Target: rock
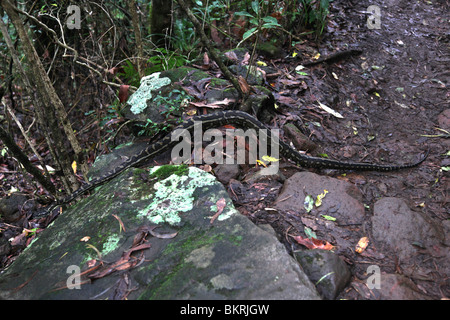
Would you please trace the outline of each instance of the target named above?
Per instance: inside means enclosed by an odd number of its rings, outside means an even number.
[[[311,281],[315,284],[317,289],[323,298],[330,300],[336,298],[339,294],[348,284],[351,277],[351,273],[345,262],[340,259],[339,256],[330,251],[314,249],[316,250],[307,250],[294,252],[294,255]]]
[[[271,43],[267,42],[263,43],[259,43],[257,46],[257,49],[261,55],[265,56],[269,58],[278,58],[280,57],[282,53],[281,46],[277,46]]]
[[[395,252],[399,259],[403,262],[412,256],[417,254],[417,248],[422,246],[425,247],[432,247],[445,239],[439,230],[425,220],[420,213],[411,210],[403,199],[388,197],[378,200],[374,205],[372,224],[372,232],[374,239],[378,241]]]
[[[438,119],[437,119],[439,127],[439,128],[443,129],[448,130],[450,129],[450,109],[446,109],[438,115]]]
[[[0,200],[0,218],[9,223],[14,222],[20,219],[23,214],[21,210],[22,207],[27,200],[27,198],[25,195],[17,193],[13,193],[10,197],[4,198]]]
[[[0,234],[0,267],[2,266],[4,261],[6,257],[11,251],[11,246],[7,238]]]
[[[113,152],[108,153],[100,157],[96,158],[94,163],[87,174],[87,178],[90,180],[95,177],[101,176],[101,175],[122,163],[129,158],[145,149],[148,145],[148,141],[134,141],[136,142],[123,144],[116,147]]]
[[[250,85],[260,85],[264,84],[264,77],[261,71],[260,71],[255,67],[250,67],[247,65],[233,65],[229,67],[230,71],[234,73],[236,76],[240,76],[246,79],[247,83]]]
[[[430,299],[430,298],[421,293],[415,284],[411,280],[406,277],[399,274],[380,274],[380,289],[378,290],[380,295],[380,299],[385,300],[426,300]]]
[[[232,179],[236,179],[240,173],[239,166],[238,164],[218,164],[214,170],[215,175],[220,182],[224,184],[228,184]]]
[[[163,166],[150,171],[131,168],[97,188],[97,192],[68,208],[47,228],[32,243],[0,276],[0,299],[206,299],[321,299],[315,288],[296,262],[272,233],[264,231],[235,210],[223,186],[211,175],[194,167],[178,166]],[[226,205],[217,217],[219,199]],[[98,266],[96,270],[91,270],[95,262]],[[107,163],[98,160],[97,165]],[[76,287],[69,290],[67,285]]]
[[[302,211],[304,207],[304,200],[307,194],[315,197],[327,190],[329,190],[322,202],[321,206],[316,208],[319,214],[324,214],[332,216],[336,218],[338,224],[358,224],[363,222],[365,209],[362,203],[362,196],[357,188],[351,183],[333,178],[319,175],[309,172],[299,172],[287,179],[276,201],[275,209]]]

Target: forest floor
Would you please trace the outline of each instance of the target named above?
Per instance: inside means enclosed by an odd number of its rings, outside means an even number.
[[[449,107],[450,95],[449,85],[450,73],[450,30],[448,20],[449,7],[447,1],[423,1],[383,0],[377,2],[381,12],[380,29],[369,29],[366,23],[367,17],[366,10],[373,1],[334,1],[331,10],[332,21],[328,26],[328,31],[320,44],[320,54],[352,48],[363,50],[361,55],[331,64],[322,64],[310,70],[313,80],[292,107],[300,101],[302,106],[317,105],[317,100],[331,107],[343,115],[343,119],[322,115],[303,109],[302,121],[309,124],[312,140],[320,141],[321,151],[334,159],[362,159],[367,162],[377,163],[382,159],[388,163],[408,163],[418,159],[418,155],[430,149],[430,156],[420,167],[387,174],[371,172],[350,174],[345,177],[359,188],[364,197],[364,202],[370,209],[380,196],[403,198],[416,210],[421,212],[442,227],[448,239],[450,205],[449,200],[449,172],[441,169],[450,165],[449,150],[450,111]],[[423,257],[412,256],[409,265],[421,266],[424,277],[413,279],[424,294],[435,299],[449,297],[448,256],[438,263],[434,259],[438,257],[428,252],[429,264],[423,264]],[[378,262],[384,272],[402,273],[401,262],[386,251],[384,257]],[[357,265],[365,258],[352,256],[355,277],[363,278],[367,265]],[[340,298],[356,299],[360,296],[356,290],[348,289]],[[281,62],[276,64],[278,69],[292,70],[295,65]],[[321,123],[321,127],[310,125],[315,121]]]
[[[401,164],[415,162],[429,149],[430,154],[427,160],[417,168],[388,173],[367,172],[342,175],[337,171],[320,170],[320,173],[351,182],[361,191],[366,209],[366,222],[351,229],[365,234],[371,222],[375,202],[384,196],[404,199],[412,209],[420,212],[448,238],[450,205],[449,200],[449,164],[450,94],[449,87],[450,71],[448,5],[445,1],[419,1],[386,0],[377,2],[381,16],[379,29],[367,28],[367,8],[373,3],[369,1],[334,1],[330,10],[331,16],[327,32],[316,49],[312,42],[297,44],[296,49],[304,56],[309,52],[312,60],[318,49],[322,57],[334,52],[352,49],[362,50],[362,54],[331,63],[322,63],[303,69],[308,75],[303,77],[295,74],[295,67],[305,62],[285,58],[271,61],[273,66],[283,75],[271,81],[276,101],[288,119],[300,117],[310,139],[319,146],[313,155],[326,154],[333,159],[379,163]],[[401,261],[397,255],[403,248],[397,248],[398,252],[390,252],[377,243],[371,243],[373,251],[364,255],[348,254],[341,256],[352,266],[353,284],[367,277],[367,261],[380,266],[383,273],[409,274],[419,292],[432,299],[449,298],[448,250],[437,248],[420,250],[408,259]],[[268,203],[238,206],[239,210],[258,223],[269,223],[283,236],[297,229],[301,218],[293,219],[285,215],[274,218],[272,212],[261,209],[273,205],[267,196]],[[352,284],[340,295],[340,299],[377,299],[376,295],[365,295]],[[343,118],[339,119],[318,108],[318,101],[341,113]],[[264,192],[256,193],[254,187],[247,197],[255,199]],[[294,168],[292,172],[283,169],[286,178],[299,170]],[[327,234],[326,230],[322,230],[328,240],[338,236]],[[408,233],[406,225],[404,230],[400,227],[399,232]],[[246,203],[245,195],[238,202]]]
[[[449,167],[450,133],[449,81],[450,75],[450,33],[447,1],[434,0],[430,1],[382,0],[377,1],[381,16],[379,29],[368,29],[366,11],[372,1],[349,1],[337,0],[331,3],[328,27],[318,46],[311,40],[295,46],[303,58],[310,50],[312,62],[315,48],[323,57],[334,52],[352,49],[362,50],[361,54],[331,63],[322,63],[303,69],[309,76],[302,76],[295,73],[295,67],[304,62],[291,57],[272,60],[268,63],[284,75],[291,74],[292,78],[269,79],[276,99],[284,115],[292,115],[300,117],[306,126],[310,139],[320,145],[318,153],[327,154],[330,158],[348,161],[363,161],[373,163],[398,164],[414,162],[429,149],[429,158],[420,167],[391,173],[364,172],[347,174],[344,178],[356,185],[362,193],[369,212],[376,200],[382,196],[403,198],[416,210],[421,212],[447,232],[449,228],[449,173],[441,168]],[[450,296],[447,266],[436,265],[434,256],[430,253],[427,264],[423,264],[423,257],[411,257],[411,264],[415,258],[423,270],[424,278],[414,280],[423,294],[433,299],[438,299]],[[3,197],[13,185],[17,190],[31,195],[32,189],[22,175],[10,175],[13,163],[3,163],[0,169]],[[402,273],[401,263],[386,252],[378,262],[372,257],[382,268],[383,272]],[[354,277],[364,277],[365,266],[357,264],[366,257],[352,256]],[[341,120],[318,108],[318,101],[332,108],[343,116]],[[339,298],[356,299],[361,298],[356,290],[349,288]],[[260,223],[270,219],[261,212],[251,218]],[[11,224],[1,223],[2,232],[19,228]],[[241,208],[241,212],[255,212],[254,208]],[[340,173],[331,171],[329,175],[338,177]],[[276,230],[283,235],[287,230]]]

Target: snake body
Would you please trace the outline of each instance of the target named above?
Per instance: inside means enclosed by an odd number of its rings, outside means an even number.
[[[141,151],[114,168],[113,170],[93,179],[62,200],[56,201],[45,209],[44,215],[50,213],[55,207],[69,203],[81,195],[110,180],[117,176],[125,170],[138,165],[144,161],[164,152],[175,146],[179,141],[173,139],[170,133],[163,138],[149,145]],[[417,166],[425,160],[428,155],[428,153],[420,160],[414,163],[399,165],[385,165],[366,163],[344,162],[328,159],[308,156],[300,153],[279,139],[279,148],[280,154],[294,162],[298,166],[310,168],[322,168],[367,171],[381,171],[388,172]],[[254,117],[243,111],[222,111],[204,115],[196,116],[184,121],[173,130],[182,129],[192,132],[194,129],[194,125],[197,121],[201,122],[202,128],[204,130],[231,124],[250,129],[254,129],[258,132],[259,129],[270,130],[262,123]]]

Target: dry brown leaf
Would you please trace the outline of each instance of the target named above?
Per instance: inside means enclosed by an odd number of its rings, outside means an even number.
[[[250,93],[251,89],[250,85],[247,82],[244,77],[240,76],[238,78],[238,82],[241,89],[242,93],[246,94]]]
[[[121,231],[122,229],[125,233],[126,231],[125,227],[121,219],[117,215],[113,214],[112,215],[113,217],[117,219],[120,225]]]
[[[153,230],[157,228],[156,227],[149,229],[150,234],[154,237],[162,239],[169,239],[174,238],[177,234],[177,232],[171,233],[162,233],[156,232]]]
[[[211,103],[205,102],[207,101],[195,102],[189,102],[189,104],[198,107],[202,107],[215,109],[216,108],[223,108],[223,106],[225,106],[229,105],[235,101],[234,99],[230,99],[226,98],[226,99],[218,101],[215,101]]]

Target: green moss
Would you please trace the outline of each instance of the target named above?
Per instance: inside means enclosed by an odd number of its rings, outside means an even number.
[[[158,167],[153,171],[151,173],[151,177],[157,178],[158,180],[162,180],[167,178],[173,174],[177,175],[178,176],[182,176],[188,174],[189,170],[188,166],[184,165],[178,165],[180,166],[172,165],[163,165],[159,167]]]
[[[196,250],[199,249],[203,252],[207,252],[216,248],[219,242],[229,243],[235,246],[240,246],[243,240],[241,236],[235,236],[227,234],[213,234],[206,230],[199,230],[182,239],[168,244],[164,251],[164,255],[157,259],[152,263],[139,271],[146,275],[151,274],[156,275],[148,283],[147,289],[140,295],[138,299],[166,299],[173,295],[174,288],[180,288],[186,280],[188,274],[190,278],[197,278],[201,277],[204,271],[202,266],[197,265],[191,258],[197,256]],[[163,273],[155,272],[155,268],[159,265],[164,265],[168,268]],[[205,291],[214,290],[214,286],[209,283],[204,287]],[[214,259],[214,256],[210,256],[209,259]],[[204,261],[201,258],[200,262]]]
[[[230,83],[227,80],[218,78],[212,78],[210,82],[210,87],[214,88],[218,87],[229,86]]]

